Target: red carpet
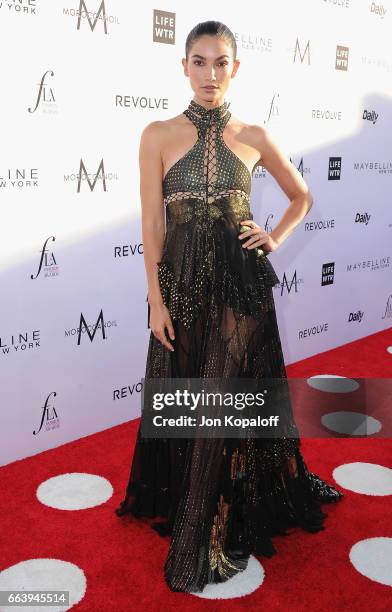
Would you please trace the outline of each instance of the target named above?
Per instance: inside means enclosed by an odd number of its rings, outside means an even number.
[[[349,377],[387,378],[392,377],[392,363],[391,354],[387,352],[386,348],[392,345],[392,327],[388,329],[325,352],[321,353],[287,366],[288,375],[294,377],[314,376],[323,373],[329,373]]]
[[[350,549],[356,542],[369,538],[392,538],[390,495],[368,495],[356,493],[337,485],[346,494],[339,504],[322,505],[322,509],[328,513],[324,531],[312,534],[295,528],[286,536],[275,536],[273,541],[278,553],[271,558],[258,557],[265,572],[263,583],[254,592],[246,596],[222,600],[207,600],[190,594],[172,593],[164,582],[163,567],[168,547],[168,539],[163,539],[149,527],[148,521],[138,521],[128,516],[120,519],[113,513],[122,498],[128,478],[133,446],[137,428],[137,420],[62,446],[4,467],[0,471],[1,502],[0,572],[19,562],[29,559],[42,558],[60,559],[76,565],[83,571],[86,579],[86,591],[81,601],[72,609],[89,611],[194,610],[218,611],[225,610],[312,611],[347,610],[380,612],[388,609],[391,601],[391,587],[371,579],[359,572],[350,561]],[[392,345],[392,330],[390,329],[287,367],[289,376],[311,376],[324,373],[352,377],[391,377],[392,355],[385,350]],[[392,468],[391,440],[376,437],[372,439],[303,439],[302,451],[310,470],[333,484],[332,471],[340,465],[355,462],[373,463]],[[79,510],[58,510],[41,503],[36,496],[37,487],[48,478],[74,472],[98,475],[110,482],[115,492],[107,501],[95,507]]]

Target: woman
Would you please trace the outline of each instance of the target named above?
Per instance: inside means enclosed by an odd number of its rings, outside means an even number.
[[[181,61],[195,96],[182,114],[168,120],[151,122],[143,131],[140,148],[142,222],[151,330],[145,378],[286,378],[286,374],[271,288],[280,282],[268,258],[301,221],[312,205],[312,196],[297,169],[281,154],[264,127],[245,124],[231,114],[224,96],[239,67],[235,38],[229,29],[219,22],[209,21],[197,25],[186,38],[186,57]],[[289,405],[284,420],[285,435],[277,439],[144,439],[139,429],[127,491],[116,513],[154,518],[160,516],[167,520],[152,524],[159,534],[172,536],[164,576],[171,591],[201,591],[208,582],[222,582],[246,568],[250,553],[271,556],[276,552],[270,537],[296,525],[310,531],[319,531],[327,514],[320,510],[320,503],[338,501],[343,494],[308,471],[299,449],[300,443]],[[269,234],[255,223],[248,204],[253,170],[261,163],[275,178],[291,202],[277,226]]]

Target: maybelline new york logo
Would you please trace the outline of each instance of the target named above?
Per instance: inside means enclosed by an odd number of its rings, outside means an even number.
[[[0,10],[11,12],[12,11],[14,15],[21,15],[22,19],[26,19],[26,15],[36,15],[37,11],[36,0],[15,0],[13,1],[0,1]]]
[[[383,256],[377,257],[375,256],[370,259],[358,261],[353,263],[346,263],[346,272],[361,271],[365,270],[372,271],[389,268],[391,264],[391,260],[390,256]]]
[[[9,168],[4,172],[0,172],[0,189],[5,189],[9,188],[16,189],[19,191],[25,188],[39,187],[38,178],[38,168],[26,168],[16,167],[14,168]]]
[[[41,332],[39,329],[27,330],[26,329],[22,332],[15,332],[11,333],[6,336],[0,336],[0,356],[7,356],[13,353],[24,353],[35,349],[39,350],[41,346]]]
[[[353,169],[356,171],[367,172],[371,171],[375,171],[379,174],[392,174],[392,162],[389,158],[386,162],[379,159],[375,161],[357,161],[353,163]]]
[[[241,49],[245,49],[250,52],[265,53],[272,53],[273,49],[273,40],[270,36],[262,34],[256,34],[253,32],[245,31],[234,31],[233,33],[236,40],[237,48]]]

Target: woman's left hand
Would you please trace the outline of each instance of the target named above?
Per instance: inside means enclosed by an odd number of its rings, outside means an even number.
[[[249,237],[249,240],[246,240],[242,246],[244,248],[253,249],[258,247],[262,247],[262,250],[269,253],[276,250],[279,245],[274,239],[253,220],[245,220],[239,223],[242,225],[248,226],[250,229],[240,232],[238,238],[241,240]]]

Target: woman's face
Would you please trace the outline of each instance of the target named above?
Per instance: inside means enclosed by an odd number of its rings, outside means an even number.
[[[191,86],[197,99],[204,102],[208,102],[214,105],[219,105],[222,101],[229,86],[230,80],[235,74],[240,64],[239,60],[233,60],[233,52],[231,46],[226,42],[224,38],[217,36],[204,35],[196,40],[189,51],[188,62],[184,57],[182,61],[185,75],[189,77]]]

